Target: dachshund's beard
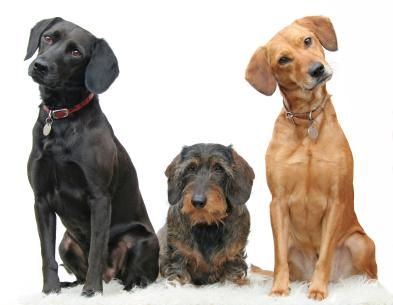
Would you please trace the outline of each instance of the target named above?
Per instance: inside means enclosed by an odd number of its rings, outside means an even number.
[[[227,213],[228,207],[225,196],[223,192],[220,187],[216,186],[210,186],[207,192],[207,200],[206,205],[202,208],[197,208],[193,205],[191,200],[192,196],[192,192],[191,188],[186,188],[183,194],[183,205],[180,211],[185,215],[187,215],[189,219],[192,226],[199,224],[204,224],[208,225],[217,224],[223,223],[225,219],[228,215]]]

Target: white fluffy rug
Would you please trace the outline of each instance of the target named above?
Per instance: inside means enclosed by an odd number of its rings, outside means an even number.
[[[189,285],[178,287],[174,287],[162,279],[144,289],[136,289],[131,292],[124,292],[120,284],[113,282],[104,286],[104,294],[90,298],[80,297],[82,286],[62,290],[62,294],[45,296],[37,295],[21,300],[21,304],[38,305],[77,305],[81,304],[98,305],[158,305],[162,304],[167,305],[255,305],[259,304],[268,305],[272,304],[277,305],[301,305],[316,304],[325,305],[329,304],[352,305],[393,305],[393,296],[386,291],[377,281],[368,281],[362,277],[354,277],[329,286],[329,297],[321,302],[309,300],[306,296],[307,290],[307,283],[292,283],[290,296],[281,298],[273,298],[268,296],[271,285],[271,279],[253,273],[250,277],[250,285],[239,287],[232,284],[216,284],[199,288]]]

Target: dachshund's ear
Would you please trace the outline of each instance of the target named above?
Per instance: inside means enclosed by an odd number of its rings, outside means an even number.
[[[167,175],[168,189],[168,200],[171,205],[175,204],[180,200],[182,191],[179,178],[180,178],[178,173],[177,170],[179,166],[181,159],[181,154],[178,154],[168,166],[165,172],[166,177]]]
[[[236,151],[231,148],[232,155],[233,161],[233,175],[228,185],[227,194],[227,198],[232,204],[236,204],[240,205],[246,203],[250,196],[253,183],[255,176],[253,169],[249,165]]]
[[[246,74],[245,78],[256,90],[265,95],[271,96],[275,92],[277,83],[272,71],[269,63],[266,56],[266,49],[260,46],[255,52],[250,60],[246,70]]]
[[[111,84],[112,84],[119,74],[119,69],[117,59],[114,53],[106,41],[102,39],[97,39],[92,54],[91,58],[85,72],[85,84],[89,91],[94,93],[99,94],[107,90]]]
[[[295,23],[312,31],[317,37],[320,42],[324,48],[330,51],[337,51],[338,47],[336,35],[334,28],[329,18],[321,16],[310,16],[300,19],[296,20]]]
[[[52,26],[57,23],[61,21],[63,21],[63,19],[59,17],[55,17],[55,18],[40,20],[31,30],[28,45],[26,54],[24,60],[26,60],[32,57],[39,46],[41,37],[42,33]]]

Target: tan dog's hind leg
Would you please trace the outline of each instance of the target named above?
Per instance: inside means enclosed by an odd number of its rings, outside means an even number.
[[[288,256],[289,226],[288,206],[282,201],[273,198],[270,206],[271,222],[274,240],[275,254],[274,279],[272,289],[270,295],[273,296],[284,296],[288,295],[289,289],[289,275]]]
[[[367,275],[371,279],[377,279],[377,266],[375,258],[375,244],[367,235],[359,233],[354,233],[345,241],[344,245],[348,248],[351,253],[353,266],[356,274],[363,274]]]

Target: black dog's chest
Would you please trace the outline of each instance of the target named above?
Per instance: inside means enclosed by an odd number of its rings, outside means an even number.
[[[84,173],[68,144],[70,141],[69,137],[65,138],[52,136],[43,137],[32,156],[31,175],[32,185],[35,193],[45,198],[50,206],[60,217],[68,219],[74,219],[85,218],[89,212],[87,204],[87,185]]]

